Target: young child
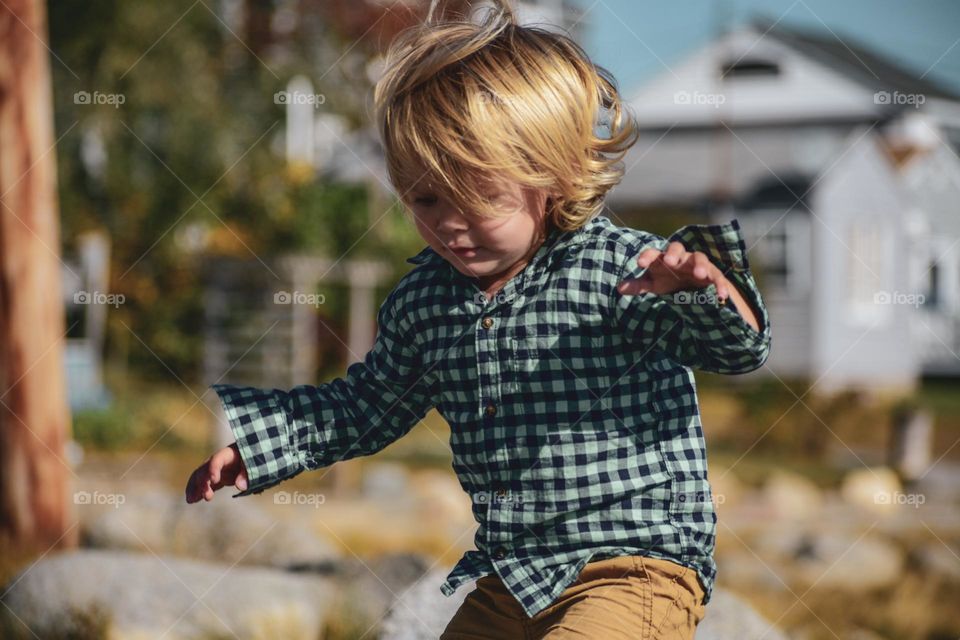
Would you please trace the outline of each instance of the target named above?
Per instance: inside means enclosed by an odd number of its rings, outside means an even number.
[[[729,374],[750,372],[765,363],[771,343],[769,319],[749,267],[738,223],[684,226],[668,238],[614,224],[602,212],[605,193],[622,178],[622,157],[636,139],[637,128],[625,114],[613,79],[567,37],[545,30],[519,25],[508,1],[500,0],[482,20],[454,17],[433,5],[425,23],[402,34],[392,46],[374,98],[390,176],[427,247],[407,261],[415,265],[380,306],[375,345],[345,376],[319,386],[301,385],[288,391],[214,384],[237,441],[197,468],[186,487],[187,502],[212,499],[215,490],[235,483],[242,496],[260,492],[300,473],[379,451],[404,435],[433,407],[450,423],[454,471],[470,497],[476,522],[475,550],[467,551],[440,588],[448,597],[461,585],[478,579],[441,638],[692,638],[714,585],[715,522],[693,369]]]

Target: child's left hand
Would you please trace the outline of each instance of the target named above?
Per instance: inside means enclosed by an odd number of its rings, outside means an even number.
[[[705,253],[697,251],[690,253],[680,241],[669,242],[666,252],[651,248],[644,249],[637,258],[638,265],[647,269],[640,278],[625,280],[618,285],[618,290],[625,295],[635,295],[648,292],[662,295],[684,290],[705,288],[712,283],[716,284],[717,295],[719,304],[725,304],[729,296],[732,285],[718,268],[709,259]]]

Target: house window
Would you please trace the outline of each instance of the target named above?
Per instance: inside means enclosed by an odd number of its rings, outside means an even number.
[[[809,237],[809,216],[805,213],[789,213],[785,215],[783,209],[771,208],[752,211],[749,215],[743,215],[739,217],[751,267],[762,274],[765,289],[797,295],[804,293],[809,285],[810,254]]]
[[[929,309],[934,310],[939,306],[940,272],[938,262],[932,262],[928,268],[927,277],[928,275],[926,290],[924,293],[923,305]]]
[[[756,248],[763,265],[763,274],[770,286],[782,289],[787,289],[789,277],[787,234],[786,225],[781,222],[769,229]]]
[[[727,62],[721,66],[721,78],[730,79],[749,77],[773,77],[779,75],[780,71],[780,66],[775,62],[767,60],[751,59],[741,59]]]
[[[892,314],[892,305],[898,302],[898,293],[892,285],[891,280],[886,274],[884,255],[884,236],[882,226],[879,221],[867,218],[861,218],[848,227],[846,259],[847,271],[847,297],[850,322],[855,325],[868,325],[888,319]]]

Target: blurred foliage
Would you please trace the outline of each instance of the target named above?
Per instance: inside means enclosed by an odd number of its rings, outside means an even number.
[[[882,448],[890,435],[892,410],[902,401],[897,398],[874,398],[855,390],[819,394],[806,380],[766,378],[742,385],[721,379],[719,375],[709,375],[698,372],[698,382],[704,380],[699,392],[705,427],[712,431],[710,445],[729,451],[749,452],[758,456],[768,456],[786,453],[795,460],[822,460],[829,451],[838,448],[865,446]],[[718,399],[728,396],[735,398],[735,409],[719,416],[712,406]]]
[[[111,615],[105,606],[94,603],[87,608],[72,606],[66,612],[66,622],[62,624],[63,633],[55,636],[47,635],[43,636],[48,640],[106,640],[111,637]],[[30,629],[8,608],[0,613],[0,637],[9,640],[27,640],[38,637],[34,630]]]
[[[73,437],[79,444],[107,450],[118,449],[131,441],[130,423],[127,413],[115,404],[108,408],[83,410],[76,412],[73,417]]]
[[[824,394],[818,393],[809,381],[786,379],[782,382],[772,379],[743,386],[742,395],[744,404],[743,419],[749,418],[764,430],[778,420],[782,423],[772,428],[773,438],[769,445],[799,455],[820,456],[829,444],[842,447],[841,440],[853,447],[859,444],[882,446],[888,445],[894,422],[900,412],[908,408],[927,410],[933,415],[935,435],[939,438],[934,450],[947,450],[960,434],[960,399],[953,381],[924,380],[916,392],[906,396],[896,394],[876,396],[855,390]]]
[[[112,240],[111,291],[125,295],[126,303],[110,313],[107,341],[108,351],[119,352],[135,372],[161,379],[173,375],[185,382],[197,382],[201,364],[203,303],[197,263],[198,237],[206,251],[265,261],[285,252],[313,252],[338,257],[375,256],[403,269],[403,259],[423,246],[397,206],[386,212],[371,209],[365,185],[339,184],[288,165],[284,158],[284,107],[273,99],[293,75],[305,74],[326,100],[319,108],[345,118],[354,127],[365,122],[373,87],[364,70],[376,47],[365,40],[350,48],[336,21],[324,20],[323,3],[304,2],[139,3],[99,0],[50,3],[48,10],[57,138],[59,194],[65,254],[78,233],[92,229],[106,229]],[[74,101],[77,92],[103,96],[122,96],[122,104]],[[395,31],[403,24],[402,16],[386,21]],[[371,9],[365,20],[375,20],[382,9]],[[346,304],[326,311],[345,314]]]

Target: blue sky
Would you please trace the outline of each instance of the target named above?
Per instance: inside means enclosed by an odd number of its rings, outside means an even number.
[[[782,17],[780,24],[815,29],[830,36],[830,30],[846,42],[862,44],[901,63],[905,67],[960,93],[960,2],[949,0],[598,0],[575,0],[584,9],[591,8],[583,21],[587,25],[584,46],[596,62],[614,74],[623,93],[628,96],[640,85],[666,70],[663,64],[672,65],[711,39],[722,25],[740,24],[757,15],[772,21]]]

